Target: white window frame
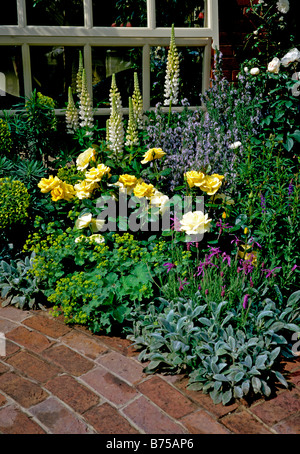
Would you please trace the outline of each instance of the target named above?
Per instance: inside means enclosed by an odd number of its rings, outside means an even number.
[[[147,27],[93,27],[93,15],[92,0],[83,0],[84,14],[84,26],[35,26],[27,25],[26,10],[26,0],[17,0],[18,25],[0,26],[0,46],[19,45],[22,50],[24,93],[27,98],[32,94],[32,85],[30,55],[30,46],[56,45],[67,46],[78,46],[83,47],[83,55],[89,91],[92,97],[92,47],[96,46],[105,47],[142,47],[142,91],[144,106],[144,110],[151,110],[150,97],[150,46],[168,46],[170,41],[171,28],[156,28],[156,17],[155,0],[147,0]],[[202,94],[209,86],[212,48],[219,48],[218,11],[218,0],[205,0],[205,26],[192,28],[175,28],[175,40],[177,46],[196,47],[204,47],[204,52],[202,75]],[[94,109],[96,115],[109,115],[109,109],[105,108]],[[64,115],[64,109],[56,109],[56,115]],[[128,109],[124,109],[124,113],[128,113]]]

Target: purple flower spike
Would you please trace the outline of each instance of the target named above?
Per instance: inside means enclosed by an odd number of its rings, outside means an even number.
[[[246,309],[248,307],[248,303],[249,297],[251,295],[247,294],[244,296],[243,304],[243,308]]]
[[[169,273],[171,269],[176,267],[176,265],[168,262],[164,264],[162,265],[166,267],[167,267],[167,273]]]

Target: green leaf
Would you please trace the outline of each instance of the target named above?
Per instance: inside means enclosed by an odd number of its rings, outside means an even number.
[[[225,392],[222,396],[222,401],[223,405],[225,405],[230,402],[230,401],[232,398],[232,390],[229,390]]]
[[[245,374],[243,374],[245,373],[241,371],[237,373],[234,377],[234,382],[237,383],[243,378]]]
[[[255,393],[259,393],[261,388],[261,380],[256,377],[252,377],[251,382],[253,389]]]
[[[280,382],[281,384],[287,388],[288,388],[288,384],[284,377],[283,376],[279,371],[276,371],[274,372],[277,378]]]
[[[291,294],[289,298],[288,297],[287,306],[295,305],[299,300],[300,298],[300,290],[297,291]]]
[[[300,130],[295,130],[295,132],[291,134],[289,134],[289,137],[291,137],[297,141],[300,142]]]
[[[224,381],[228,382],[230,380],[223,374],[216,374],[212,377],[216,380],[220,381]]]
[[[237,398],[242,398],[244,393],[243,392],[242,388],[238,386],[234,386],[234,397]]]

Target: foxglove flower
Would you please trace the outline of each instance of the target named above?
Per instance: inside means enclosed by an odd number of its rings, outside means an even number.
[[[93,135],[91,130],[94,126],[93,121],[93,112],[92,101],[88,91],[87,85],[86,74],[83,68],[82,75],[82,89],[79,104],[79,110],[80,126],[86,129],[86,135]]]
[[[164,104],[167,105],[174,105],[178,104],[179,84],[179,56],[175,42],[174,23],[172,27],[171,37],[167,60],[167,65],[165,81],[165,88],[164,95],[165,99]]]
[[[79,125],[79,120],[78,111],[75,105],[74,101],[71,87],[69,87],[68,92],[68,103],[65,116],[66,121],[67,133],[70,134],[74,134],[77,129],[78,129]]]
[[[127,129],[126,134],[126,140],[125,145],[129,147],[133,147],[134,145],[138,145],[139,143],[138,135],[137,126],[134,115],[132,98],[129,98],[129,117]]]
[[[143,117],[144,113],[143,108],[143,101],[139,86],[138,76],[136,72],[134,74],[134,89],[132,97],[132,101],[134,118],[137,124],[138,129],[143,129],[144,123]]]

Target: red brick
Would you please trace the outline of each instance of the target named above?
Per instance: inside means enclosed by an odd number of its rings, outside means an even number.
[[[5,406],[6,401],[6,397],[0,393],[0,406],[1,408],[4,404]]]
[[[223,425],[219,423],[210,415],[206,411],[202,410],[197,411],[188,415],[181,419],[181,421],[186,427],[191,434],[226,434],[230,433]]]
[[[143,395],[137,399],[126,406],[122,411],[122,413],[132,420],[135,425],[142,430],[147,434],[183,434],[187,431],[179,424],[175,422],[164,413],[151,402],[149,402]]]
[[[87,411],[84,415],[84,417],[90,425],[92,425],[98,434],[138,434],[139,432],[133,427],[131,425],[118,411],[107,403],[105,403]]]
[[[130,340],[118,337],[110,336],[106,336],[102,335],[104,336],[99,336],[99,340],[110,348],[111,348],[118,351],[124,355],[127,356],[138,356],[139,353],[135,348]]]
[[[1,356],[1,359],[5,360],[14,354],[21,349],[20,348],[20,347],[13,342],[9,341],[11,340],[6,339],[5,351],[6,355],[5,357]]]
[[[55,365],[49,363],[25,351],[26,352],[20,352],[15,355],[6,361],[10,364],[10,365],[19,370],[27,376],[36,380],[42,383],[47,381],[59,373],[61,369]]]
[[[34,331],[30,331],[30,330],[22,326],[21,326],[6,334],[6,337],[12,340],[18,344],[32,351],[37,352],[41,352],[53,344],[48,338],[41,334]]]
[[[27,408],[47,398],[48,394],[38,385],[24,378],[20,377],[14,373],[9,372],[0,376],[0,388],[3,392],[7,394],[17,402],[24,407]]]
[[[107,351],[107,347],[102,345],[93,338],[82,332],[77,331],[73,330],[61,338],[61,341],[66,344],[73,349],[82,354],[92,359],[96,359],[99,355]]]
[[[122,378],[128,382],[132,384],[137,383],[147,376],[143,372],[144,366],[143,368],[142,364],[117,352],[114,351],[102,356],[98,358],[97,362]]]
[[[62,336],[70,331],[69,327],[59,321],[49,317],[45,315],[34,315],[24,320],[23,324],[48,336],[56,339]]]
[[[97,392],[108,400],[116,405],[123,405],[138,395],[137,391],[122,380],[114,375],[110,373],[100,366],[81,377],[81,379]]]
[[[21,434],[45,434],[45,431],[35,422],[24,413],[17,408],[13,406],[6,406],[0,410],[0,433],[16,435]]]
[[[292,372],[289,378],[289,382],[290,380],[295,386],[300,387],[300,370],[294,372]]]
[[[148,380],[138,385],[137,389],[146,396],[153,402],[161,408],[167,413],[171,416],[177,419],[181,418],[197,409],[196,405],[192,403],[189,399],[184,396],[176,389],[158,377],[153,376]]]
[[[100,400],[99,396],[98,396],[90,390],[78,382],[72,377],[67,375],[62,375],[52,379],[45,384],[45,388],[47,389],[71,407],[77,412],[82,413],[89,409],[89,408],[98,404]]]
[[[85,358],[67,347],[63,345],[62,345],[52,347],[44,352],[44,357],[53,362],[59,365],[66,371],[75,376],[79,376],[85,373],[94,367],[93,362]]]
[[[271,426],[288,417],[291,415],[300,411],[300,393],[296,390],[291,391],[284,391],[277,396],[271,400],[265,401],[251,408],[252,413],[256,415],[269,426]]]
[[[235,403],[228,405],[224,406],[223,404],[214,404],[210,396],[199,391],[193,391],[188,389],[187,387],[189,380],[185,378],[179,378],[178,381],[174,382],[174,386],[178,387],[178,388],[194,402],[211,413],[219,418],[237,409],[238,405]]]
[[[0,375],[8,371],[9,369],[8,367],[1,362],[0,363]]]
[[[281,434],[300,434],[300,413],[293,415],[286,419],[273,426],[273,429],[277,432]]]
[[[17,308],[13,306],[7,306],[5,307],[0,307],[0,317],[3,317],[16,322],[21,322],[30,315],[29,311],[22,310]]]
[[[18,327],[18,324],[7,319],[1,318],[0,319],[0,332],[5,334],[11,331],[17,327]]]
[[[63,404],[53,397],[49,397],[49,398],[42,402],[30,408],[30,412],[53,434],[84,434],[91,433],[87,425],[72,412],[66,408]]]
[[[222,418],[222,423],[227,427],[233,432],[237,434],[271,434],[272,432],[267,429],[263,424],[258,421],[250,414],[246,411],[242,411],[240,412],[236,412],[232,414],[226,416]]]

